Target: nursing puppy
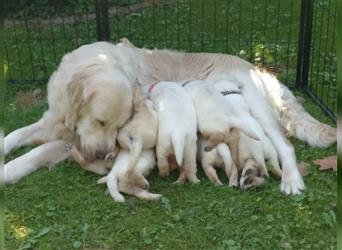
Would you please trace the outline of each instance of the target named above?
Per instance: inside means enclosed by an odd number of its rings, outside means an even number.
[[[276,176],[281,177],[282,173],[281,169],[279,165],[277,153],[273,145],[256,119],[250,114],[248,105],[242,95],[243,90],[240,83],[236,81],[224,80],[220,80],[213,83],[214,88],[223,95],[226,101],[226,105],[230,106],[235,112],[240,114],[240,117],[251,126],[257,134],[259,141],[254,140],[239,131],[238,148],[239,155],[238,156],[240,169],[245,166],[246,161],[249,159],[254,159],[260,168],[261,174],[263,176],[268,176],[265,160],[269,162],[273,168],[273,172]]]
[[[120,151],[115,161],[112,169],[110,173],[106,176],[102,178],[97,182],[100,184],[106,183],[110,194],[116,202],[124,202],[125,200],[124,196],[120,192],[135,196],[142,199],[151,200],[158,200],[162,195],[148,192],[145,188],[148,187],[148,181],[145,179],[155,167],[155,154],[153,150],[143,150],[140,155],[137,161],[136,165],[134,169],[134,176],[137,176],[137,178],[127,178],[128,170],[129,163],[131,159],[130,152],[126,150],[120,150]]]
[[[248,159],[245,164],[242,171],[240,179],[240,189],[245,190],[252,187],[258,187],[262,185],[264,183],[265,179],[262,175],[261,171],[260,170],[261,168],[257,162],[253,159]]]
[[[151,149],[155,147],[157,139],[158,121],[158,117],[157,113],[153,108],[152,101],[143,97],[140,89],[137,86],[134,90],[133,109],[133,116],[124,127],[119,130],[118,138],[117,138],[120,145],[123,149],[129,150],[130,154],[130,160],[127,169],[127,178],[137,178],[132,176],[135,172],[134,169],[138,160],[143,149]],[[113,158],[114,160],[117,154],[115,151],[114,155],[110,154],[106,156],[106,159]]]
[[[198,159],[201,163],[203,169],[205,173],[211,182],[216,185],[223,185],[217,175],[215,168],[223,168],[226,174],[229,179],[229,185],[230,187],[238,185],[238,171],[236,165],[235,165],[231,155],[231,152],[227,144],[221,143],[214,148],[210,151],[205,151],[208,143],[204,138],[199,138],[198,143]]]
[[[196,151],[197,129],[195,109],[191,100],[191,99],[180,84],[173,82],[161,81],[148,86],[145,90],[149,95],[158,113],[158,137],[156,149],[157,154],[158,166],[160,176],[168,176],[170,171],[171,166],[169,160],[174,156],[180,169],[180,175],[176,183],[182,183],[187,179],[191,182],[199,182],[196,176]]]
[[[183,84],[185,89],[192,99],[196,110],[197,121],[198,129],[202,135],[208,142],[206,150],[210,151],[220,143],[227,143],[229,142],[232,129],[235,128],[241,131],[257,141],[259,139],[253,127],[248,124],[239,113],[235,111],[232,107],[228,105],[223,95],[211,88],[206,81],[199,81],[198,80],[187,82]]]

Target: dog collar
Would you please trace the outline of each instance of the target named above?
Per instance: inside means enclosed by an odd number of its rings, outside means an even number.
[[[185,86],[193,80],[189,80],[185,82],[181,85],[184,87]]]
[[[219,92],[224,96],[232,94],[240,94],[241,96],[241,92],[239,91],[231,90],[233,91],[225,91]]]
[[[150,93],[153,89],[155,85],[159,83],[161,81],[157,81],[157,82],[152,83],[149,88],[148,90],[148,94],[150,94]]]

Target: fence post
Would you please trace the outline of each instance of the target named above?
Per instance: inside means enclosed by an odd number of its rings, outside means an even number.
[[[309,68],[310,60],[310,55],[311,39],[313,19],[313,6],[314,8],[313,1],[315,0],[301,0],[301,12],[299,32],[298,49],[297,66],[296,87],[303,89],[307,87],[308,81]]]
[[[109,23],[108,16],[108,4],[107,0],[95,0],[96,13],[97,29],[97,36],[99,41],[109,41],[110,39]]]

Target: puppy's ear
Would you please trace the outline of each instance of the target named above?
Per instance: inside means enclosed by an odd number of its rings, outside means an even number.
[[[241,120],[237,118],[233,118],[229,120],[229,121],[232,127],[237,129],[244,133],[249,137],[255,140],[260,140],[259,135],[258,137],[257,133],[254,128],[247,123],[241,121]]]
[[[82,72],[77,74],[72,78],[72,79],[70,83],[68,83],[67,90],[69,104],[69,108],[66,115],[65,122],[65,126],[71,130],[75,131],[76,127],[76,124],[78,120],[80,111],[81,109],[89,99],[93,96],[94,92],[89,88],[85,88],[86,84],[87,77],[86,73]]]

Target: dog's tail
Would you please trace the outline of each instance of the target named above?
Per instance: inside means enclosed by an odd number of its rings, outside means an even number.
[[[276,112],[281,125],[289,136],[294,136],[306,142],[311,146],[326,147],[336,142],[337,138],[337,130],[329,125],[322,123],[315,119],[307,112],[305,110],[298,100],[290,91],[287,87],[279,82],[276,77],[268,73],[257,71],[267,90],[269,99]]]
[[[217,145],[217,147],[219,154],[222,158],[224,163],[225,171],[229,176],[228,175],[229,181],[229,186],[237,186],[237,180],[238,176],[237,169],[232,159],[231,152],[227,144],[223,143],[221,143]]]
[[[128,175],[129,175],[134,172],[134,169],[137,164],[138,161],[142,151],[142,144],[140,141],[136,141],[129,145],[130,155],[130,159],[128,164],[127,171]]]
[[[172,135],[171,137],[171,141],[173,148],[177,164],[179,165],[177,166],[181,166],[183,161],[183,156],[185,141],[185,137],[184,137],[177,135]]]
[[[117,202],[124,202],[125,200],[124,196],[120,194],[118,184],[118,177],[116,172],[114,169],[108,174],[107,179],[107,187],[109,192],[113,199]]]

